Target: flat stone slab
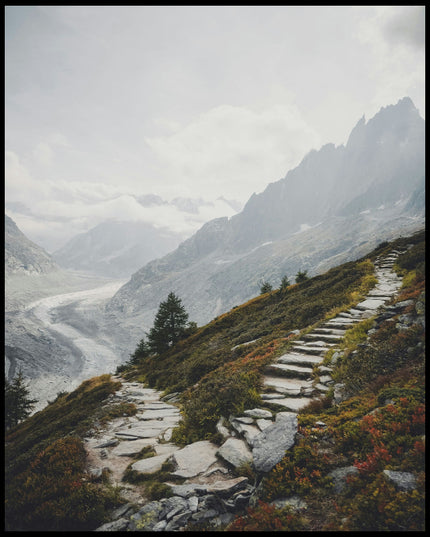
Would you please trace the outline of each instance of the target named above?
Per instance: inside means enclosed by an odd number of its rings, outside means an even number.
[[[277,358],[276,362],[280,363],[289,364],[301,364],[305,365],[307,364],[314,365],[320,363],[323,359],[319,356],[312,355],[300,353],[287,353]]]
[[[274,363],[267,366],[267,371],[274,373],[279,371],[279,375],[280,374],[303,377],[307,378],[307,377],[311,376],[313,371],[312,368],[307,367],[303,366],[299,366],[292,364]]]
[[[217,446],[208,441],[204,440],[190,444],[175,452],[172,456],[173,461],[177,464],[177,469],[172,473],[175,475],[186,478],[194,477],[204,472],[213,464],[217,461],[216,452],[219,450]]]
[[[292,412],[284,415],[283,419],[277,421],[262,431],[254,440],[254,444],[252,452],[255,469],[259,472],[268,472],[284,457],[285,451],[291,448],[294,444],[298,425],[297,418],[297,414]]]
[[[265,419],[257,419],[256,421],[258,428],[262,431],[272,424],[273,423],[271,420]]]
[[[312,400],[311,398],[307,397],[285,397],[287,398],[274,399],[270,401],[281,406],[282,406],[291,411],[296,412],[306,407]]]
[[[252,461],[252,454],[246,443],[242,440],[238,438],[230,437],[223,443],[217,452],[218,456],[219,456],[227,462],[235,467],[241,466],[244,463]]]
[[[115,447],[111,450],[111,454],[114,456],[132,457],[139,453],[144,447],[150,446],[154,444],[154,439],[137,439],[133,441],[122,441]]]
[[[326,328],[321,328],[323,327],[314,329],[314,332],[317,333],[324,333],[338,335],[342,336],[344,335],[346,330],[342,329]]]
[[[227,480],[218,481],[214,483],[207,486],[207,493],[222,494],[224,493],[230,495],[234,492],[243,488],[248,482],[248,477],[241,476],[236,478]]]
[[[357,308],[375,310],[379,308],[380,306],[384,305],[385,301],[380,299],[375,299],[369,298],[357,304]]]
[[[156,438],[166,430],[171,425],[165,424],[163,426],[163,422],[158,422],[160,425],[156,427],[147,427],[146,425],[142,425],[138,424],[138,426],[124,428],[116,431],[115,434],[117,436],[134,436],[140,438]]]
[[[254,438],[259,434],[260,434],[260,430],[257,426],[253,425],[242,424],[238,422],[235,422],[232,424],[238,433],[243,435],[248,443],[248,444],[252,446]]]
[[[292,350],[299,351],[310,354],[319,355],[326,352],[329,348],[329,344],[320,345],[314,344],[311,346],[302,345],[300,346],[294,346]]]
[[[168,416],[176,416],[180,417],[180,413],[178,408],[172,406],[169,408],[165,408],[153,410],[145,410],[139,418],[141,420],[150,420],[155,419],[164,418]]]
[[[132,464],[132,469],[138,472],[145,473],[152,473],[156,472],[160,470],[164,462],[170,457],[169,453],[159,455],[140,460]]]
[[[247,416],[254,418],[262,418],[271,419],[272,417],[272,412],[268,410],[257,408],[253,408],[255,409],[249,409],[244,411],[244,415]]]
[[[304,389],[312,387],[312,382],[302,379],[296,379],[284,377],[268,376],[264,376],[263,381],[264,385],[284,394],[296,395],[300,394],[302,389]]]
[[[331,333],[322,334],[320,333],[310,333],[303,337],[306,339],[314,340],[318,340],[318,339],[326,342],[339,341],[343,338],[343,335],[338,335]]]

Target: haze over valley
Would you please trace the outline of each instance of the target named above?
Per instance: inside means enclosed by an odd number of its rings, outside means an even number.
[[[425,120],[424,77],[424,6],[6,6],[5,243],[5,372],[10,381],[21,370],[40,406],[89,376],[113,370],[128,359],[152,324],[159,304],[173,291],[181,298],[190,320],[200,326],[259,294],[263,281],[276,289],[285,275],[293,282],[298,270],[313,276],[346,261],[358,258],[381,242],[420,230],[425,224],[424,142]]]

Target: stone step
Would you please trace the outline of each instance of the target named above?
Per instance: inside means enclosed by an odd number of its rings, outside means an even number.
[[[276,375],[280,375],[285,377],[300,378],[307,378],[311,377],[313,372],[312,368],[294,365],[288,364],[278,363],[274,363],[266,366],[266,372]]]
[[[313,400],[309,397],[299,397],[295,398],[291,397],[285,397],[287,398],[271,399],[270,402],[281,406],[290,411],[297,412],[305,407]]]
[[[304,390],[312,388],[312,382],[307,380],[299,379],[295,379],[283,377],[266,375],[263,378],[263,385],[279,393],[287,395],[296,396],[300,395]]]
[[[339,335],[326,333],[327,334],[315,333],[310,333],[303,336],[304,340],[318,340],[331,343],[341,341],[343,337],[343,335]]]
[[[346,330],[342,329],[331,328],[327,328],[319,327],[320,328],[316,328],[312,331],[315,333],[330,334],[343,336],[344,335]]]
[[[370,310],[374,310],[376,311],[380,306],[384,305],[384,300],[373,298],[368,298],[356,305],[356,309],[363,310],[361,311]]]
[[[317,355],[321,356],[325,354],[329,349],[331,345],[327,344],[326,346],[316,346],[318,345],[311,346],[301,345],[292,347],[292,350],[295,351],[312,355]]]
[[[305,366],[312,366],[321,363],[322,359],[320,356],[311,355],[307,354],[290,352],[283,355],[276,360],[278,363],[287,364],[299,364]]]

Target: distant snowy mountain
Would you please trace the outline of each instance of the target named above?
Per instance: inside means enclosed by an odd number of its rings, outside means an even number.
[[[144,222],[129,222],[107,221],[72,239],[62,248],[54,252],[53,256],[60,266],[70,269],[79,270],[104,276],[121,278],[129,276],[142,265],[175,249],[182,240],[182,235],[166,230],[158,229],[152,225]]]
[[[173,252],[144,266],[118,292],[109,303],[108,310],[118,323],[127,326],[129,340],[131,332],[137,341],[142,335],[142,326],[149,327],[160,301],[172,290],[181,297],[191,319],[201,324],[258,294],[260,279],[269,280],[275,288],[286,273],[293,281],[296,271],[306,269],[312,276],[336,264],[359,257],[382,241],[415,231],[424,226],[424,174],[425,170],[424,121],[410,99],[406,97],[397,103],[383,108],[366,123],[364,116],[353,129],[345,146],[324,145],[319,151],[314,150],[305,156],[300,165],[288,172],[285,178],[268,185],[264,192],[252,196],[240,213],[230,218],[218,218],[207,223]]]
[[[15,274],[23,275],[26,274],[43,274],[58,270],[58,266],[49,254],[42,248],[27,238],[19,229],[15,222],[9,216],[5,215],[5,272],[7,276]]]
[[[175,226],[169,220],[169,214],[175,220],[179,213],[183,214],[180,219],[187,218],[192,222],[189,227],[195,229],[195,223],[204,221],[204,214],[210,215],[205,220],[210,220],[213,213],[217,214],[221,210],[221,214],[234,214],[238,208],[238,203],[220,198],[214,202],[197,199],[178,197],[169,202],[154,194],[148,194],[135,198],[142,206],[149,209],[160,208],[165,216],[165,223],[164,227],[141,221],[127,221],[125,216],[123,221],[109,220],[101,223],[89,230],[74,237],[64,246],[53,253],[53,257],[59,265],[65,268],[83,271],[101,276],[119,278],[128,277],[151,260],[161,257],[174,250],[192,231],[184,235],[184,231],[176,231]]]

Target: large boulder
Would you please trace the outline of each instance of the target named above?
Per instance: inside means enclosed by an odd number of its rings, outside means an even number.
[[[280,419],[265,429],[254,439],[252,452],[255,469],[259,472],[268,472],[284,457],[286,450],[290,449],[294,444],[298,425],[297,418],[297,414],[292,412],[282,412]]]

